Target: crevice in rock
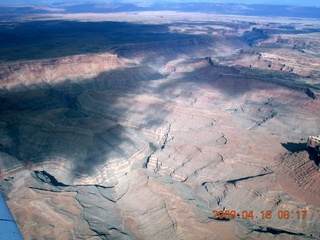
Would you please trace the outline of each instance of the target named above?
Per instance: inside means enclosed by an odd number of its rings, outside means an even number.
[[[111,189],[115,187],[116,186],[107,187],[102,185],[96,184],[78,184],[74,185],[68,185],[68,186],[83,187],[88,187],[93,186],[98,188],[99,187],[105,189],[111,188]]]
[[[224,162],[224,158],[223,155],[219,154],[218,155],[220,156],[221,160],[221,162]]]
[[[245,177],[244,178],[240,178],[227,181],[227,183],[235,184],[237,182],[247,180],[254,178],[260,177],[263,176],[274,173],[272,171],[270,172],[262,173],[257,175]]]
[[[34,171],[35,177],[42,182],[45,183],[49,184],[56,187],[66,187],[70,186],[58,181],[56,178],[45,171],[44,170],[42,171]]]
[[[248,129],[251,130],[252,130],[259,126],[261,126],[263,124],[276,116],[278,112],[276,110],[272,109],[270,112],[270,114],[269,114],[265,117],[259,122],[257,122],[250,128]]]
[[[116,200],[111,198],[105,195],[107,194],[104,194],[103,191],[102,193],[98,187],[97,188],[98,190],[101,195],[102,196],[109,201],[113,202],[111,203],[116,203],[118,199],[116,199]]]
[[[100,188],[106,189],[111,188],[111,189],[115,187],[116,186],[108,187],[100,185],[96,185],[98,184],[94,185],[95,187]],[[91,186],[93,185],[89,185],[87,186]],[[81,186],[83,186],[82,184]]]
[[[123,196],[128,192],[129,188],[127,188],[125,192],[116,199],[115,202],[120,201],[118,200],[122,199]]]
[[[215,196],[216,201],[218,206],[220,206],[220,205],[222,201],[222,200],[219,196]],[[207,192],[208,192],[208,191],[207,190]]]
[[[165,148],[166,142],[167,144],[169,134],[171,130],[171,124],[169,124],[169,126],[166,135],[165,133],[165,138],[163,143],[161,147],[161,151],[162,150]]]
[[[67,191],[57,190],[48,189],[36,187],[29,187],[29,189],[42,191],[47,192],[51,192],[58,193],[65,192]]]
[[[220,218],[222,219],[218,218],[210,218],[217,221],[229,221],[232,219],[226,218]]]
[[[261,226],[257,229],[252,230],[256,232],[266,233],[270,233],[274,235],[285,234],[287,234],[295,236],[305,236],[305,234],[292,232],[288,231],[275,228],[269,227],[263,227]]]
[[[151,153],[147,158],[145,163],[144,163],[142,167],[144,168],[148,168],[149,160],[150,162],[150,157],[158,150],[157,148],[153,143],[149,142],[149,148],[150,148],[152,152]]]
[[[166,202],[162,199],[164,202],[164,206],[165,210],[168,215],[170,219],[172,224],[172,228],[175,229],[177,228],[177,224],[175,220],[174,222],[174,220],[169,213],[166,205]]]
[[[317,97],[316,93],[309,88],[307,88],[306,87],[305,92],[307,95],[309,97],[313,99],[316,99]]]
[[[152,154],[148,156],[145,163],[143,164],[143,168],[147,168],[150,160],[150,158]]]

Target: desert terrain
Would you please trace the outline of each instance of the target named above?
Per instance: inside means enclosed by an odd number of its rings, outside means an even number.
[[[25,239],[278,239],[320,239],[320,183],[319,156],[305,145],[309,135],[320,135],[320,21],[314,18],[302,18],[230,15],[213,13],[174,11],[138,11],[99,13],[63,13],[57,12],[20,15],[9,15],[0,19],[0,76],[0,188]],[[235,219],[215,217],[215,211],[236,211]]]

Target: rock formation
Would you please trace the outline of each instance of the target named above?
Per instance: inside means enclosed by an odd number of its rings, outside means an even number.
[[[25,238],[82,239],[320,239],[319,168],[305,149],[308,136],[320,132],[319,78],[317,60],[319,41],[308,42],[310,34],[301,35],[298,39],[283,35],[275,43],[275,35],[256,29],[242,37],[224,33],[217,37],[202,37],[174,42],[162,42],[115,46],[107,53],[70,56],[52,59],[6,62],[0,65],[0,164],[1,188]],[[214,211],[237,211],[237,219],[222,221],[214,218]],[[271,43],[284,47],[297,45],[288,52],[274,47],[267,48]],[[306,86],[314,93],[315,98],[306,93]],[[245,31],[237,27],[230,32]],[[305,41],[302,45],[297,50],[299,41]]]

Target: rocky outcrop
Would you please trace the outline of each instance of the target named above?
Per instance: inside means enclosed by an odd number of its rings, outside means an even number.
[[[121,68],[123,67],[115,55],[109,54],[101,54],[99,55],[84,55],[74,56],[56,59],[51,59],[39,61],[19,62],[0,66],[1,86],[1,90],[5,92],[8,91],[16,91],[38,89],[39,87],[44,88],[49,85],[62,83],[67,79],[77,84],[77,80],[90,79],[96,77],[99,73]]]
[[[289,179],[287,179],[291,184],[296,186],[301,189],[301,192],[310,195],[310,199],[314,202],[319,201],[319,186],[320,182],[319,180],[320,176],[319,172],[319,168],[316,164],[317,156],[312,153],[309,154],[307,151],[301,151],[303,152],[289,153],[283,156],[279,157],[279,164],[278,166],[282,174],[283,174]],[[314,161],[310,161],[310,158],[316,160]]]

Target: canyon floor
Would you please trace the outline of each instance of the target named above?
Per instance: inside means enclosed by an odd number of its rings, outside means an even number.
[[[98,14],[57,14],[31,16],[0,22],[2,37],[0,72],[0,187],[25,239],[278,239],[320,239],[320,183],[319,156],[305,147],[308,136],[320,134],[320,22],[316,19],[300,19],[232,16],[200,13],[141,12]],[[228,211],[238,213],[235,219],[217,219],[214,211]]]

